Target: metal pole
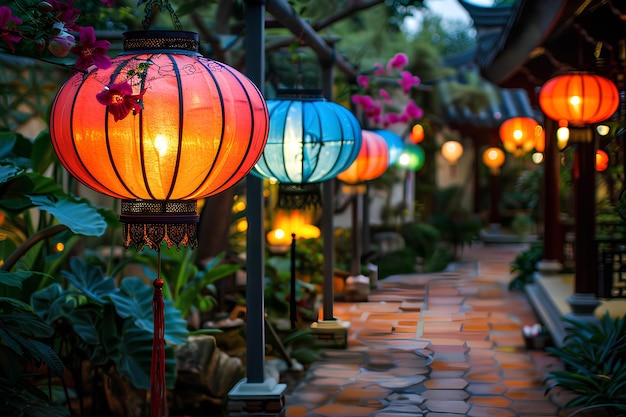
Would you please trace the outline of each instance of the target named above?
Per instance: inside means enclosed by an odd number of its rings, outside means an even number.
[[[264,383],[265,342],[264,279],[264,229],[263,184],[261,179],[250,174],[246,178],[247,196],[247,222],[248,220],[246,259],[247,268],[246,297],[246,324],[247,339],[246,366],[248,383]],[[264,21],[265,9],[261,2],[249,1],[247,5],[245,46],[246,54],[246,74],[263,92],[265,64],[264,37]]]

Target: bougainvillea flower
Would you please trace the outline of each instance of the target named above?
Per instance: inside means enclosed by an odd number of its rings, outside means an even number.
[[[398,82],[402,87],[405,93],[405,94],[409,94],[410,91],[413,85],[419,85],[421,81],[419,77],[415,76],[414,76],[408,71],[403,71],[401,75],[401,79],[398,80]]]
[[[48,50],[54,55],[58,57],[64,57],[68,55],[71,49],[75,46],[76,42],[74,36],[67,32],[65,27],[63,23],[58,22],[53,25],[53,30],[57,33],[50,37],[48,44]]]
[[[369,89],[369,77],[368,77],[364,75],[359,75],[357,78],[357,83],[360,87],[361,86],[366,89]]]
[[[0,6],[0,38],[3,42],[7,44],[9,48],[13,52],[15,52],[15,48],[12,42],[19,42],[21,39],[21,37],[17,31],[16,26],[23,24],[22,20],[16,17],[12,16],[12,11],[6,6]]]
[[[132,94],[132,86],[127,82],[121,82],[123,83],[112,84],[104,88],[102,92],[98,93],[96,97],[99,103],[107,106],[108,110],[113,116],[116,122],[125,118],[131,111],[135,114],[139,113],[142,109],[142,104],[140,103],[146,90],[144,89],[138,94]]]
[[[382,89],[379,89],[379,93],[383,98],[387,104],[392,104],[392,101],[390,97],[388,92],[384,89],[380,88]]]
[[[68,0],[67,2],[58,0],[46,0],[46,2],[52,6],[52,12],[60,22],[63,22],[65,27],[69,30],[77,30],[76,21],[80,15],[80,10],[72,7],[74,0]]]
[[[408,63],[408,59],[405,53],[398,53],[395,55],[389,60],[387,65],[389,69],[395,69],[399,71]]]
[[[385,75],[386,73],[386,71],[384,67],[380,62],[376,62],[373,66],[375,70],[374,71],[374,75],[380,76],[381,75]]]
[[[371,96],[363,95],[353,95],[352,100],[356,105],[366,109],[372,106],[373,104],[373,100]]]
[[[75,66],[78,69],[85,70],[94,65],[100,69],[105,69],[111,67],[111,62],[110,58],[106,53],[110,46],[110,42],[105,40],[96,40],[95,33],[93,27],[79,27],[79,44],[71,49],[71,52],[78,56]]]
[[[418,107],[414,101],[415,100],[410,100],[406,106],[404,110],[404,114],[410,119],[420,119],[423,117],[424,113],[422,109]]]

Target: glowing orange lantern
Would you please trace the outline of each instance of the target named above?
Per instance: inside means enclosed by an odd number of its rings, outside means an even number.
[[[455,165],[462,155],[463,153],[463,147],[461,143],[456,141],[451,140],[445,142],[442,146],[441,151],[442,155],[451,165]]]
[[[348,184],[360,184],[379,177],[385,172],[388,167],[388,146],[386,140],[381,136],[371,131],[362,130],[362,144],[358,155],[355,161],[344,171],[337,176],[338,179]]]
[[[516,156],[520,156],[532,150],[535,146],[538,140],[543,134],[543,129],[533,118],[527,117],[516,117],[505,120],[500,127],[499,132],[504,148],[510,153]]]
[[[492,175],[498,175],[500,172],[500,168],[503,164],[505,160],[505,154],[500,148],[496,147],[489,147],[483,152],[482,157],[483,162],[489,169]]]
[[[539,103],[542,110],[547,116],[554,120],[565,120],[575,125],[593,124],[603,121],[611,117],[617,109],[619,102],[619,93],[613,82],[606,78],[595,75],[583,73],[571,73],[552,78],[543,85],[539,94]]]
[[[417,144],[423,141],[425,135],[423,126],[420,124],[415,124],[412,129],[410,133],[410,140],[412,143]]]
[[[218,193],[234,185],[249,172],[260,157],[267,139],[268,117],[265,101],[256,86],[242,74],[230,67],[203,57],[197,51],[197,34],[188,32],[141,31],[125,33],[124,42],[125,51],[113,60],[113,65],[108,69],[76,74],[65,83],[55,98],[50,121],[50,131],[54,148],[62,164],[72,175],[89,188],[110,196],[123,199],[121,216],[126,246],[158,248],[164,240],[169,246],[190,243],[193,248],[197,241],[195,229],[198,218],[195,200]]]
[[[53,147],[62,165],[85,186],[109,196],[123,199],[121,209],[125,245],[140,249],[145,245],[157,250],[160,265],[160,246],[164,241],[169,247],[189,244],[193,249],[197,244],[197,200],[220,192],[234,185],[250,171],[261,155],[267,140],[269,120],[265,101],[261,93],[247,77],[226,65],[202,57],[198,52],[198,34],[179,31],[141,31],[124,33],[124,52],[112,60],[112,66],[107,69],[96,69],[73,75],[61,88],[54,101],[50,119],[50,131]],[[150,375],[151,402],[150,416],[159,417],[167,415],[166,406],[163,280],[159,272],[153,283],[154,334]]]
[[[608,168],[609,160],[608,154],[603,150],[599,149],[598,149],[595,154],[596,158],[596,171],[600,172],[604,171]]]

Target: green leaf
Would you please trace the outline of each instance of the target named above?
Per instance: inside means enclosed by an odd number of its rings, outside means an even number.
[[[43,174],[57,158],[53,148],[49,131],[43,131],[34,139],[33,150],[31,157],[32,169],[36,172]]]
[[[67,278],[81,293],[98,303],[103,304],[107,302],[105,297],[117,292],[113,279],[105,276],[100,268],[90,264],[80,258],[73,257],[69,261],[71,271],[62,271],[63,276]]]
[[[0,165],[0,183],[5,183],[14,178],[17,177],[25,172],[23,168],[13,165]]]
[[[40,209],[46,211],[55,216],[59,222],[69,227],[74,233],[87,236],[101,236],[106,232],[107,224],[99,211],[84,200],[75,199],[68,196],[58,196],[54,198],[48,195],[29,195],[31,202]]]
[[[11,272],[0,270],[0,284],[13,287],[22,288],[22,282],[31,277],[33,273],[29,271],[23,271]]]
[[[149,332],[153,332],[153,316],[152,309],[153,289],[151,285],[147,285],[142,279],[134,277],[128,277],[123,279],[120,285],[120,291],[109,296],[115,307],[118,314],[123,318],[132,318],[136,326]],[[179,345],[187,342],[188,338],[187,322],[182,317],[179,310],[175,308],[171,300],[164,300],[165,338],[167,342]]]

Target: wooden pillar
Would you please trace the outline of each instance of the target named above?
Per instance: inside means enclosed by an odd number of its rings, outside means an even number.
[[[560,160],[560,155],[557,145],[556,132],[558,128],[558,123],[550,119],[546,118],[544,129],[545,129],[544,169],[543,184],[543,249],[544,253],[543,258],[546,260],[564,262],[563,249],[563,235],[560,223],[560,174],[559,170]]]
[[[575,202],[575,293],[582,294],[591,294],[597,292],[597,273],[595,239],[595,149],[594,134],[591,128],[585,128],[579,132],[583,137],[575,144],[577,148],[577,169],[575,168],[574,182]],[[570,141],[573,134],[577,131],[570,128]]]

